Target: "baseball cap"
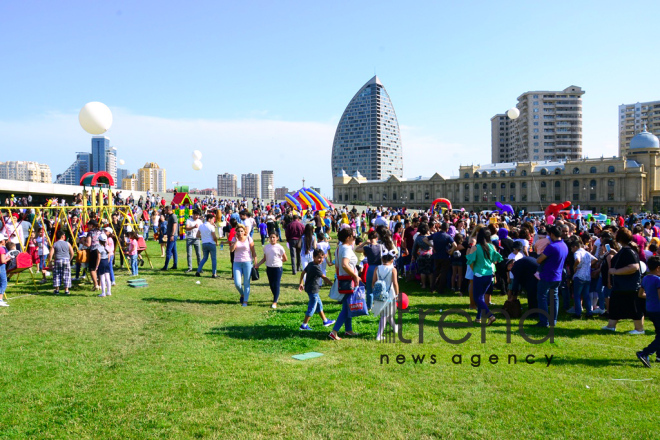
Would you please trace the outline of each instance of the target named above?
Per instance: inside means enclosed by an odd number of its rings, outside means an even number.
[[[100,235],[98,239],[100,240],[98,241],[107,241],[107,236],[103,233],[101,234]]]
[[[113,232],[112,228],[108,227],[107,226],[104,230],[105,232],[109,234]]]

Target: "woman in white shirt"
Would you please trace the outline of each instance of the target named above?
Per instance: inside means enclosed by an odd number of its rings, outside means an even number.
[[[198,263],[198,268],[195,275],[200,278],[203,267],[210,255],[212,264],[212,278],[217,278],[217,259],[216,248],[218,241],[215,231],[215,215],[209,212],[206,216],[206,222],[200,226],[196,237],[201,239],[203,256],[202,260]]]
[[[254,267],[258,269],[265,261],[266,265],[266,271],[271,291],[273,295],[273,301],[272,308],[276,310],[280,292],[280,286],[283,269],[283,263],[287,261],[287,256],[285,250],[278,242],[278,236],[274,230],[269,235],[269,243],[264,246],[264,257]]]
[[[335,261],[338,276],[351,276],[356,286],[359,285],[360,280],[357,269],[358,259],[354,252],[352,247],[355,241],[355,237],[351,228],[344,228],[338,232],[337,237],[340,243],[337,250],[337,257]],[[337,341],[341,340],[337,333],[345,323],[346,336],[357,336],[357,333],[352,331],[352,319],[348,302],[350,295],[344,295],[342,302],[342,309],[335,323],[332,331],[329,335],[330,338]]]

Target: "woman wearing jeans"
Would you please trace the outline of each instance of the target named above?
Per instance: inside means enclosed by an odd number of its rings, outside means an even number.
[[[217,278],[217,259],[216,248],[218,243],[218,239],[215,232],[215,215],[209,212],[206,216],[206,222],[199,227],[197,234],[197,238],[201,238],[203,257],[199,264],[195,275],[200,278],[203,267],[210,256],[212,264],[212,278]]]
[[[266,265],[266,271],[271,291],[273,294],[273,301],[272,308],[276,310],[280,292],[280,284],[283,271],[283,263],[287,261],[286,253],[283,247],[278,242],[278,235],[273,229],[269,235],[269,244],[264,246],[264,257],[254,267],[258,269],[265,261]]]
[[[491,325],[496,319],[490,312],[485,302],[485,296],[493,282],[493,263],[497,263],[502,260],[501,256],[495,249],[491,243],[491,232],[486,228],[482,228],[477,235],[476,250],[467,256],[467,264],[471,266],[474,273],[473,284],[473,293],[475,301],[477,305],[477,323],[481,322],[482,309],[485,313],[485,317],[489,317],[487,325]]]
[[[243,307],[247,307],[249,298],[250,289],[251,271],[254,263],[256,266],[256,253],[253,240],[247,235],[245,226],[239,223],[236,227],[236,236],[231,242],[229,251],[234,252],[233,269],[234,282],[236,287],[240,294],[240,301]]]
[[[358,259],[354,252],[352,247],[355,241],[352,228],[344,228],[338,232],[337,237],[340,243],[337,250],[337,258],[334,260],[337,268],[337,274],[341,276],[351,276],[355,284],[358,285],[360,281],[356,267],[358,262]],[[344,295],[342,302],[342,308],[331,333],[329,335],[330,339],[341,340],[337,333],[345,323],[346,336],[357,336],[357,333],[352,331],[352,320],[348,302],[351,295]]]

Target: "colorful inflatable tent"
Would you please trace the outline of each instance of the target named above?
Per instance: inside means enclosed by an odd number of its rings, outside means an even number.
[[[443,198],[439,198],[435,200],[434,200],[431,205],[431,211],[434,211],[437,204],[439,203],[443,203],[447,205],[447,209],[450,211],[452,210],[452,206],[451,202],[447,199]]]

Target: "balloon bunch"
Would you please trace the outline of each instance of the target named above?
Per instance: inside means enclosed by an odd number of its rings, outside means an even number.
[[[202,153],[198,150],[194,150],[192,154],[193,160],[192,168],[197,171],[202,169],[203,165],[201,161],[202,155]]]

